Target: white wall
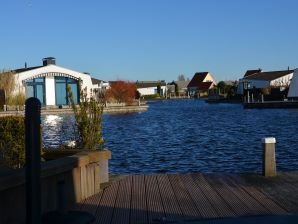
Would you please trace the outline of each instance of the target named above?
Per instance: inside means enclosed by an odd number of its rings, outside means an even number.
[[[298,69],[295,69],[294,72],[291,83],[289,88],[288,97],[289,98],[298,98]]]
[[[156,94],[157,87],[150,87],[146,88],[140,88],[136,89],[140,92],[141,95],[152,95]],[[161,89],[163,90],[163,94],[165,97],[166,91],[166,86],[161,86]]]
[[[271,81],[270,84],[272,86],[286,86],[290,85],[291,80],[293,76],[293,73],[291,73],[287,75]]]
[[[55,78],[53,77],[46,77],[45,79],[45,83],[46,105],[55,105]]]

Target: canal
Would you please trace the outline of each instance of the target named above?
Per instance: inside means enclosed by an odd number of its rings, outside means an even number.
[[[261,110],[253,109],[244,109],[238,104],[208,104],[200,100],[174,100],[172,101],[158,101],[149,103],[149,108],[147,112],[112,115],[104,115],[103,130],[105,142],[105,147],[112,151],[112,159],[110,163],[110,170],[112,174],[155,173],[179,173],[200,172],[207,173],[218,172],[241,173],[261,173],[262,155],[261,138],[274,136],[277,140],[276,151],[278,171],[298,170],[298,110],[292,109],[265,109]],[[46,147],[56,147],[64,141],[73,139],[73,118],[68,115],[62,116],[47,115],[43,119],[43,142]]]

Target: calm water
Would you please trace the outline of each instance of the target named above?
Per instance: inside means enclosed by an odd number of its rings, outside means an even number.
[[[275,109],[261,110],[243,110],[242,105],[232,104],[207,104],[203,101],[197,100],[185,100],[181,101],[163,101],[151,103],[148,111],[143,113],[136,113],[121,115],[104,115],[104,130],[105,146],[113,152],[110,164],[110,170],[112,174],[151,173],[217,172],[250,173],[261,172],[262,153],[261,138],[273,136],[277,138],[277,162],[278,170],[298,170],[298,110]],[[72,119],[69,115],[61,117],[50,115],[43,118],[44,141],[45,145],[54,147],[72,136]]]

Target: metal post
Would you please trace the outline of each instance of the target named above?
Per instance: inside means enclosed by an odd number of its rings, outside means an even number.
[[[40,168],[40,155],[41,143],[40,126],[41,122],[40,117],[40,109],[41,105],[40,101],[36,98],[30,98],[26,100],[25,121],[25,138],[26,160],[26,224],[41,224],[41,191]]]
[[[263,152],[263,176],[276,176],[276,166],[275,151],[275,147],[276,139],[273,137],[262,138]]]

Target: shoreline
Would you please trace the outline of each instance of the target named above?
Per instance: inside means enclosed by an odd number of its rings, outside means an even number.
[[[148,110],[149,106],[147,105],[143,105],[139,106],[117,106],[105,107],[103,111],[103,114],[117,114],[130,113],[141,112],[145,112]],[[57,109],[59,108],[51,109],[43,109],[42,107],[41,111],[41,115],[46,115],[65,114],[72,114],[73,112],[71,108],[67,108]],[[0,117],[11,116],[24,116],[24,110],[19,110],[21,111],[1,111],[0,113]]]

